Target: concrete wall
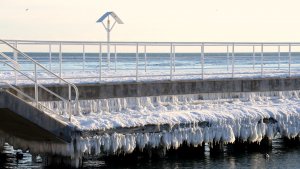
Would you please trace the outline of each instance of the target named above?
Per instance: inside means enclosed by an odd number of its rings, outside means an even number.
[[[271,91],[279,91],[300,90],[300,77],[293,78],[275,78],[253,79],[230,79],[208,80],[198,80],[164,81],[135,82],[108,83],[102,84],[103,83],[83,84],[76,84],[79,89],[79,95],[80,99],[99,99],[106,98],[129,97],[155,96],[160,95],[175,95],[186,94],[209,93],[236,92],[248,92]],[[61,94],[67,99],[68,93],[68,87],[57,84],[55,85],[48,85],[48,88],[57,93]],[[39,100],[45,101],[58,100],[44,91],[40,90]],[[22,86],[19,88],[29,95],[34,96],[34,90],[33,86]],[[73,95],[74,97],[74,90]]]

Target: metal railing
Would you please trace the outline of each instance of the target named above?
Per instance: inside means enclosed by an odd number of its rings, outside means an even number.
[[[18,76],[16,75],[21,75],[22,78],[34,84],[34,97],[28,95],[23,92],[15,87],[10,83],[8,79],[1,79],[1,83],[5,84],[17,92],[21,94],[24,98],[29,99],[30,102],[34,102],[36,104],[32,104],[37,108],[46,108],[52,112],[54,111],[42,105],[39,101],[39,88],[45,91],[59,100],[60,100],[66,105],[67,109],[65,110],[69,115],[69,120],[71,121],[72,114],[71,103],[74,99],[74,114],[79,114],[78,95],[78,88],[72,83],[71,83],[57,75],[36,61],[26,54],[22,52],[7,42],[0,39],[1,44],[12,50],[13,50],[13,58],[7,55],[3,52],[0,52],[0,55],[5,59],[0,61],[3,65],[7,67],[11,70],[15,72],[15,78],[14,83],[18,85]],[[52,79],[56,78],[59,82],[68,86],[68,98],[66,99],[62,96],[52,91],[40,83],[39,84],[39,80],[38,73],[43,71],[52,76]],[[24,59],[33,65],[33,72],[31,73],[27,71],[22,70],[22,64],[20,64],[20,58]],[[75,94],[72,100],[72,87]],[[12,65],[8,63],[14,63]]]
[[[146,80],[169,79],[167,80],[196,78],[200,79],[223,78],[235,78],[254,77],[259,78],[269,76],[281,76],[288,77],[300,75],[300,43],[291,43],[287,42],[279,43],[266,42],[260,43],[238,42],[111,42],[108,46],[106,42],[76,41],[42,41],[20,40],[9,40],[8,42],[20,48],[26,49],[28,55],[37,59],[42,64],[50,70],[56,72],[59,77],[76,81],[94,81],[101,82],[125,80],[133,80],[135,81]],[[34,49],[41,48],[41,50],[33,52],[33,45]],[[108,52],[111,47],[113,49],[108,57]],[[51,79],[51,77],[44,77],[40,79]],[[26,65],[26,61],[21,63],[22,64]],[[27,71],[31,71],[29,67]]]
[[[41,110],[45,109],[46,110],[52,113],[57,113],[52,110],[52,109],[47,107],[42,104],[41,104],[38,102],[36,102],[36,99],[27,94],[19,89],[15,86],[9,83],[2,81],[0,83],[3,84],[1,88],[1,85],[0,88],[1,90],[6,92],[22,100],[26,103],[27,103],[32,106]],[[6,89],[11,89],[18,93],[19,94],[16,94]],[[66,100],[64,100],[62,101],[66,103]],[[21,95],[22,97],[18,96]]]

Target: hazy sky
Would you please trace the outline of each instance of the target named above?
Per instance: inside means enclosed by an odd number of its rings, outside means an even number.
[[[115,11],[126,24],[116,26],[112,33],[112,40],[117,41],[222,41],[296,41],[300,42],[300,0],[181,0],[0,0],[0,38],[5,39],[23,39],[46,40],[106,40],[106,35],[102,25],[95,22],[101,15],[107,11]]]

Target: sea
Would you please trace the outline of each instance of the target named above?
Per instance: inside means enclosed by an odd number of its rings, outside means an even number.
[[[62,53],[60,58],[60,53],[42,53],[36,52],[30,53],[26,53],[26,54],[47,68],[53,70],[57,70],[61,67],[63,71],[85,70],[86,71],[99,69],[100,64],[103,70],[107,69],[108,61],[112,70],[116,69],[121,71],[126,70],[134,70],[137,68],[142,71],[146,66],[148,70],[169,70],[171,64],[179,70],[183,70],[188,71],[194,69],[201,69],[202,65],[207,71],[212,70],[223,70],[231,69],[233,64],[235,65],[235,69],[247,69],[255,67],[259,68],[262,66],[266,69],[277,69],[279,67],[283,69],[288,69],[289,63],[293,64],[292,69],[296,69],[300,62],[300,52],[292,52],[290,57],[288,52],[282,52],[279,54],[275,52],[266,52],[262,54],[260,53],[235,53],[234,55],[231,53],[205,53],[202,57],[201,53],[178,53],[171,55],[168,53],[140,53],[137,55],[134,53],[111,53],[108,58],[106,53],[99,55],[99,53]],[[19,63],[22,64],[21,70],[23,69],[29,71],[35,70],[31,61],[20,55],[17,57]],[[4,71],[7,70],[12,70],[7,66],[0,63],[0,69]],[[4,53],[13,59],[13,53],[9,52]],[[0,61],[3,60],[0,56]]]
[[[86,169],[91,168],[111,168],[128,169],[132,168],[137,169],[163,169],[161,168],[170,169],[199,169],[204,168],[211,169],[209,168],[224,169],[261,169],[265,168],[270,169],[272,168],[277,169],[298,169],[300,166],[300,143],[291,145],[287,143],[280,138],[277,138],[272,141],[272,148],[268,149],[236,149],[229,145],[224,145],[224,151],[216,153],[210,153],[210,148],[206,145],[204,153],[189,153],[189,151],[167,154],[164,158],[151,159],[147,158],[135,159],[137,158],[124,160],[120,159],[108,160],[104,158],[90,158],[84,159],[82,168]],[[45,167],[43,160],[45,158],[40,156],[34,157],[28,152],[23,152],[20,150],[15,150],[10,145],[6,144],[1,152],[0,165],[1,168],[27,168],[25,169],[48,168],[52,167]]]

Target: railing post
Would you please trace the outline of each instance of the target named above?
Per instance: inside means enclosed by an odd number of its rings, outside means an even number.
[[[51,72],[52,70],[52,47],[50,43],[49,45],[49,68]]]
[[[229,46],[227,44],[227,71],[229,71]]]
[[[289,77],[291,77],[291,45],[289,42]]]
[[[201,71],[202,75],[202,79],[204,79],[204,43],[202,43],[201,48],[201,65],[202,73]]]
[[[71,86],[69,83],[68,88],[68,106],[69,120],[71,122],[72,115],[71,108]]]
[[[62,43],[59,43],[59,77],[62,77]],[[61,83],[61,80],[60,81]]]
[[[107,64],[108,68],[108,71],[110,71],[110,44],[111,43],[107,42],[107,62],[108,66]]]
[[[82,68],[84,72],[85,70],[85,65],[86,59],[85,48],[85,44],[82,45],[83,55],[83,63]]]
[[[173,76],[172,71],[173,73],[172,69],[173,71],[172,65],[173,67],[173,62],[172,64],[173,58],[172,60],[173,52],[173,45],[171,42],[170,47],[170,80],[172,80]]]
[[[37,67],[35,63],[34,65],[34,74],[35,88],[35,98],[36,106],[38,109],[38,88],[37,73]]]
[[[232,78],[234,78],[235,68],[235,45],[233,42],[232,47]]]
[[[138,67],[139,61],[139,45],[137,42],[136,47],[136,80],[137,82],[139,78],[138,74],[139,72],[138,71],[139,65]]]
[[[253,70],[255,70],[255,56],[256,58],[255,50],[255,46],[253,44],[253,57],[252,55],[253,59]]]
[[[114,54],[115,68],[115,73],[117,69],[117,48],[115,44],[114,46]]]
[[[13,56],[15,61],[18,62],[18,52],[15,50],[13,50]],[[15,84],[17,84],[17,80],[18,80],[17,76],[17,72],[18,71],[14,70],[15,76]],[[19,42],[15,41],[14,46],[16,49],[18,47],[18,43]]]
[[[101,83],[102,75],[102,71],[101,73],[102,69],[102,45],[100,42],[99,47],[99,83]]]
[[[278,70],[280,70],[281,54],[280,44],[278,47]]]
[[[145,68],[145,72],[147,72],[147,47],[145,44],[144,49],[144,56]]]
[[[263,75],[263,68],[264,54],[264,44],[261,44],[261,78]]]
[[[176,69],[176,61],[175,63],[176,59],[176,46],[173,45],[173,70],[175,73]]]

